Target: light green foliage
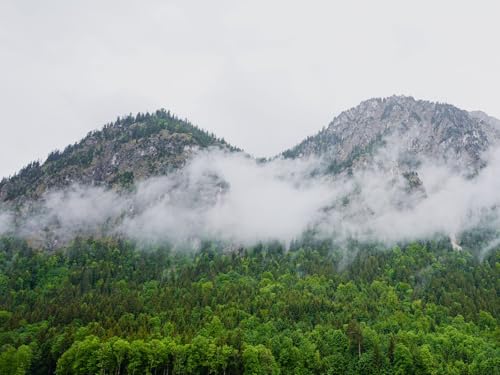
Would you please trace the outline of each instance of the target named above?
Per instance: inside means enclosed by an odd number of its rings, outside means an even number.
[[[204,244],[197,254],[175,253],[168,248],[136,249],[131,243],[109,240],[77,240],[67,248],[56,252],[33,251],[26,243],[4,238],[0,243],[0,374],[207,374],[349,374],[403,374],[426,375],[449,374],[497,374],[500,367],[500,339],[498,286],[500,252],[492,253],[482,263],[469,254],[454,252],[437,242],[419,243],[388,249],[360,244],[356,255],[347,264],[335,250],[322,243],[294,243],[289,251],[274,243],[225,254],[213,243]]]
[[[22,345],[16,349],[10,345],[5,345],[2,349],[0,356],[0,374],[7,375],[21,375],[28,374],[31,365],[32,359],[32,351],[30,347],[26,345]]]
[[[243,356],[244,373],[251,375],[277,375],[280,373],[279,368],[272,353],[269,349],[262,345],[253,346],[248,344],[243,351],[242,358]]]

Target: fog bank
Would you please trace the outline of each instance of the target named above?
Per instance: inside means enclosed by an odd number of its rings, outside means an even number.
[[[167,176],[156,177],[140,182],[130,191],[120,192],[102,187],[74,185],[64,189],[46,193],[42,200],[20,210],[21,214],[15,214],[5,208],[0,212],[0,233],[17,235],[31,240],[49,242],[55,247],[79,235],[92,236],[120,236],[147,243],[167,242],[195,244],[204,239],[217,239],[240,245],[250,245],[261,241],[278,240],[286,244],[300,237],[305,230],[314,228],[319,237],[343,241],[350,239],[383,242],[387,244],[431,237],[437,235],[446,235],[460,243],[460,234],[479,225],[485,225],[495,230],[499,225],[497,208],[500,204],[500,150],[493,151],[487,156],[488,164],[472,179],[464,177],[445,164],[422,159],[415,171],[423,185],[411,188],[397,164],[394,150],[385,148],[379,151],[374,158],[375,162],[362,168],[358,168],[350,175],[333,176],[323,173],[328,162],[322,159],[292,160],[276,159],[262,164],[242,153],[228,153],[218,150],[200,151],[180,170]]]

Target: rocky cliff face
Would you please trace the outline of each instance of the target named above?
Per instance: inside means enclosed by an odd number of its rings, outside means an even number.
[[[461,170],[466,174],[473,174],[485,164],[483,153],[500,140],[500,127],[497,120],[479,112],[470,113],[448,104],[434,103],[415,99],[411,97],[394,96],[383,99],[371,99],[363,102],[356,107],[341,113],[323,130],[283,153],[284,157],[295,158],[313,155],[326,157],[329,161],[331,172],[337,173],[361,166],[372,161],[372,156],[379,150],[385,147],[385,152],[391,153],[394,165],[389,167],[401,168],[405,173],[413,168],[414,164],[425,158],[444,163]]]
[[[3,179],[0,183],[0,202],[39,197],[46,191],[53,188],[59,188],[76,183],[88,185],[101,185],[119,188],[127,187],[137,181],[151,176],[166,174],[173,170],[182,166],[195,149],[213,146],[233,150],[237,150],[223,140],[171,115],[163,110],[155,113],[128,117],[107,125],[101,130],[90,133],[78,143],[69,146],[62,152],[56,151],[50,154],[45,163],[33,162],[9,179]]]

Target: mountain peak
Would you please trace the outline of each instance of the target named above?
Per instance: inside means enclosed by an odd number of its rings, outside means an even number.
[[[183,165],[194,149],[214,146],[232,150],[238,150],[223,140],[199,128],[185,120],[181,120],[162,108],[154,113],[131,115],[124,118],[119,118],[113,123],[106,124],[102,129],[90,132],[80,141],[67,147],[62,151],[57,150],[51,153],[44,163],[32,162],[15,175],[0,181],[0,201],[10,201],[20,198],[38,198],[47,190],[67,186],[74,183],[123,187],[150,176],[164,174]]]
[[[283,153],[284,157],[293,158],[313,155],[323,157],[329,160],[335,173],[363,163],[377,150],[384,146],[395,151],[396,162],[429,158],[454,165],[453,167],[464,169],[465,174],[473,173],[484,164],[482,155],[490,146],[500,141],[500,127],[494,125],[493,120],[466,111],[449,104],[418,100],[410,96],[392,96],[385,98],[375,98],[363,101],[359,105],[341,113],[323,130]]]
[[[374,161],[375,154],[382,149],[391,154],[392,160],[385,160],[388,168],[397,168],[403,172],[410,172],[421,159],[428,159],[446,163],[468,175],[472,175],[485,165],[484,154],[492,145],[500,142],[500,121],[479,111],[468,112],[449,104],[418,100],[410,96],[395,95],[390,97],[368,99],[336,116],[328,126],[317,134],[306,139],[296,146],[282,153],[285,158],[316,156],[326,160],[330,172],[339,174]],[[39,197],[49,189],[60,188],[74,183],[118,187],[126,187],[137,181],[153,176],[166,174],[173,170],[183,166],[195,149],[214,146],[230,150],[237,150],[222,139],[174,116],[169,111],[159,110],[152,114],[131,115],[106,125],[100,130],[91,132],[79,142],[66,147],[64,151],[53,151],[44,163],[34,162],[30,164],[13,177],[0,181],[0,202]]]

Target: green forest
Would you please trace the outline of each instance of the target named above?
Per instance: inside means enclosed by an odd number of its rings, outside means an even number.
[[[328,242],[314,241],[293,242],[286,250],[279,242],[229,250],[219,243],[203,242],[198,251],[185,251],[165,245],[147,247],[115,239],[77,239],[63,248],[53,251],[32,249],[26,241],[3,237],[0,241],[0,374],[156,374],[395,374],[500,374],[500,251],[492,251],[482,260],[471,251],[453,251],[448,241],[439,239],[388,247],[382,245],[351,243],[337,247]]]

